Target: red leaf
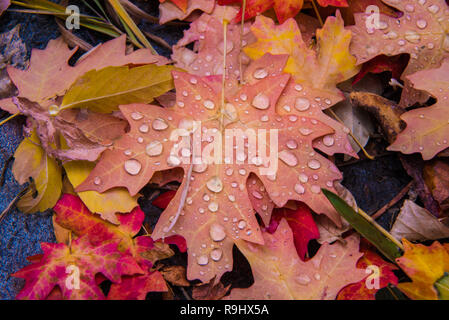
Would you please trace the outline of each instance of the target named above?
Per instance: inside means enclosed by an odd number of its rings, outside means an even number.
[[[392,78],[400,79],[401,75],[408,63],[409,58],[405,55],[400,55],[392,57],[389,57],[385,55],[380,55],[367,62],[362,65],[362,68],[358,74],[354,78],[353,84],[355,84],[361,80],[365,75],[369,73],[373,73],[378,74],[387,71],[392,71]]]
[[[274,210],[269,226],[265,229],[270,233],[273,234],[276,230],[282,218],[286,219],[293,233],[294,241],[297,252],[300,258],[304,261],[307,252],[309,240],[318,239],[320,236],[319,231],[308,206],[298,201],[296,210],[294,210],[283,208],[278,208]]]
[[[173,198],[175,197],[176,193],[176,191],[172,190],[168,190],[170,191],[165,192],[157,197],[157,198],[153,200],[152,204],[157,207],[161,209],[165,209]]]
[[[73,241],[70,248],[66,244],[42,243],[41,247],[44,253],[42,259],[24,268],[12,275],[26,280],[25,286],[16,298],[21,299],[41,300],[47,298],[56,286],[60,287],[63,299],[104,299],[104,295],[98,286],[95,280],[95,276],[100,273],[115,283],[120,283],[122,275],[131,275],[144,273],[138,265],[131,257],[120,252],[118,249],[119,240],[106,241],[99,245],[94,247],[90,242],[87,236],[85,236]],[[76,281],[74,280],[75,287],[68,286],[70,276],[76,276],[74,269],[75,266],[79,272],[79,288],[76,287]]]
[[[348,285],[339,292],[337,300],[375,300],[375,295],[379,289],[386,287],[390,283],[395,285],[398,284],[398,280],[393,271],[398,269],[395,265],[385,261],[372,249],[370,244],[367,244],[362,241],[360,251],[365,253],[363,257],[358,260],[357,268],[367,270],[367,277],[356,283]],[[369,289],[367,285],[367,279],[369,276],[367,266],[375,266],[379,268],[379,287]]]

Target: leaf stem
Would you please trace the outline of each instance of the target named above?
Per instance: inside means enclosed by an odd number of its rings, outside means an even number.
[[[246,0],[243,0],[242,3],[242,15],[241,22],[240,41],[240,46],[239,65],[239,70],[240,80],[240,84],[244,84],[243,72],[242,59],[243,42],[244,28],[245,19],[246,9]]]
[[[355,136],[352,131],[348,127],[349,131],[349,134],[354,141],[359,147],[368,159],[373,160],[375,159],[375,157],[369,154],[364,147],[360,142]],[[344,123],[342,119],[331,109],[327,109],[337,121],[344,125]]]
[[[313,8],[318,19],[321,26],[322,28],[324,25],[324,24],[320,14],[318,10],[317,6],[315,2],[315,0],[311,0]]]

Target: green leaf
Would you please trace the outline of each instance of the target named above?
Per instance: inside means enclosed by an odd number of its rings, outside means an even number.
[[[384,229],[379,225],[368,215],[362,211],[357,212],[343,200],[331,191],[322,189],[323,192],[333,206],[350,224],[353,228],[369,241],[384,255],[393,262],[402,255],[402,244],[393,237]]]
[[[93,111],[103,113],[109,113],[113,111],[118,110],[118,106],[133,103],[150,103],[155,98],[174,88],[171,72],[173,70],[173,66],[159,66],[152,64],[139,67],[131,68],[127,66],[115,67],[109,67],[99,70],[93,70],[88,72],[78,79],[69,89],[63,99],[60,109],[77,108],[87,108]]]
[[[439,299],[442,300],[449,300],[449,276],[446,272],[445,275],[440,279],[434,283],[434,285],[438,292]]]

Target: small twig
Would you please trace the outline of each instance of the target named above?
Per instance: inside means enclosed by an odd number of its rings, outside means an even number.
[[[179,287],[183,294],[187,300],[192,300],[191,298],[183,287]]]
[[[382,215],[390,208],[393,206],[405,196],[408,192],[414,183],[413,179],[412,181],[407,184],[395,197],[380,209],[374,214],[371,216],[373,219],[377,219],[378,218]]]
[[[14,156],[12,155],[7,158],[3,167],[0,174],[0,187],[3,187],[5,180],[6,172],[9,167],[9,165],[14,158]]]
[[[172,51],[172,47],[162,38],[150,33],[146,31],[144,31],[144,34],[150,39],[163,47],[167,49],[171,52]]]
[[[318,10],[317,5],[316,6],[315,0],[310,1],[312,2],[313,8],[318,19],[321,26],[322,28],[324,24],[320,14]]]
[[[29,186],[27,186],[23,188],[16,196],[8,205],[3,211],[0,215],[0,223],[2,222],[6,215],[11,209],[20,199],[29,189]]]

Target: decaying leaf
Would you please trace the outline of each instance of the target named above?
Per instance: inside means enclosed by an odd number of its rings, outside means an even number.
[[[449,83],[449,59],[446,59],[439,68],[420,71],[408,77],[414,88],[424,90],[434,96],[438,100],[435,104],[429,107],[416,109],[404,113],[401,117],[407,124],[406,129],[400,133],[395,141],[389,148],[389,150],[398,151],[407,154],[418,152],[422,154],[424,160],[428,160],[432,158],[439,152],[447,148],[449,133],[449,126],[447,114],[448,107]]]
[[[178,286],[186,286],[187,288],[191,284],[187,281],[186,276],[186,271],[185,267],[181,266],[164,266],[163,268],[159,270],[162,275],[166,281],[167,281],[173,285]]]
[[[216,282],[213,278],[209,283],[194,287],[192,290],[192,295],[193,299],[198,300],[219,300],[223,298],[228,292],[231,285],[225,286],[220,281]]]
[[[0,0],[0,15],[8,8],[10,4],[10,0]]]
[[[442,223],[425,209],[421,207],[409,200],[405,200],[398,217],[396,219],[390,232],[396,239],[400,240],[404,238],[410,241],[435,240],[449,237],[449,228]]]
[[[288,299],[303,300],[331,300],[335,298],[340,290],[347,285],[362,280],[365,276],[365,272],[356,268],[357,261],[363,254],[359,252],[359,238],[354,235],[346,238],[346,246],[337,241],[334,245],[324,244],[311,260],[304,262],[300,260],[293,243],[293,235],[286,220],[282,220],[275,234],[263,233],[265,245],[256,245],[242,240],[238,241],[237,246],[250,263],[254,278],[254,284],[246,289],[233,289],[227,299],[255,299],[259,300],[272,299],[284,300]]]
[[[424,179],[426,184],[432,193],[434,199],[439,203],[440,207],[443,211],[447,211],[449,208],[449,165],[447,161],[439,160],[434,160],[436,161],[429,162],[425,164],[423,172]]]
[[[189,17],[194,11],[199,10],[207,13],[211,13],[215,6],[215,0],[187,0],[187,6],[185,10],[180,9],[178,6],[173,3],[165,1],[159,5],[159,9],[160,13],[159,15],[159,19],[160,25],[176,19],[183,20]]]
[[[155,172],[180,167],[185,171],[183,181],[175,197],[160,217],[153,234],[156,239],[179,233],[186,239],[189,250],[188,279],[199,279],[206,282],[215,276],[219,277],[232,267],[232,246],[236,238],[258,243],[263,241],[258,223],[254,215],[245,187],[248,176],[252,172],[260,178],[270,197],[277,206],[282,207],[289,200],[304,201],[314,212],[327,214],[337,225],[340,219],[321,192],[321,187],[332,188],[334,180],[340,179],[340,175],[335,165],[313,150],[312,141],[318,137],[329,134],[333,131],[320,121],[307,116],[277,115],[274,108],[290,79],[288,74],[268,74],[256,82],[242,86],[234,96],[225,95],[225,105],[221,108],[219,77],[200,77],[174,71],[175,86],[177,90],[177,103],[173,109],[137,104],[127,105],[120,108],[131,127],[130,132],[104,152],[98,164],[86,180],[78,187],[77,191],[95,190],[102,192],[114,187],[125,186],[133,196],[146,185]],[[260,152],[242,150],[231,156],[212,152],[213,140],[217,139],[219,151],[223,148],[223,139],[233,144],[234,136],[226,138],[224,129],[242,130],[278,129],[279,155],[270,160]],[[253,62],[262,69],[267,68],[275,61],[268,58],[259,62]],[[200,150],[191,147],[190,140],[202,141]],[[270,171],[269,163],[278,163],[277,172]],[[260,175],[262,169],[267,172]]]
[[[63,298],[75,300],[100,299],[105,299],[104,295],[98,286],[95,280],[95,276],[100,273],[110,280],[115,283],[120,283],[122,275],[130,275],[142,273],[143,271],[131,257],[123,254],[118,249],[118,240],[104,242],[94,247],[85,236],[73,241],[70,247],[62,243],[57,244],[49,243],[41,243],[41,247],[44,253],[42,257],[37,261],[15,273],[11,276],[22,278],[27,280],[25,286],[16,298],[21,299],[41,300],[46,299],[54,287],[58,286],[62,293]],[[69,276],[76,273],[80,275],[78,283],[70,279]]]

